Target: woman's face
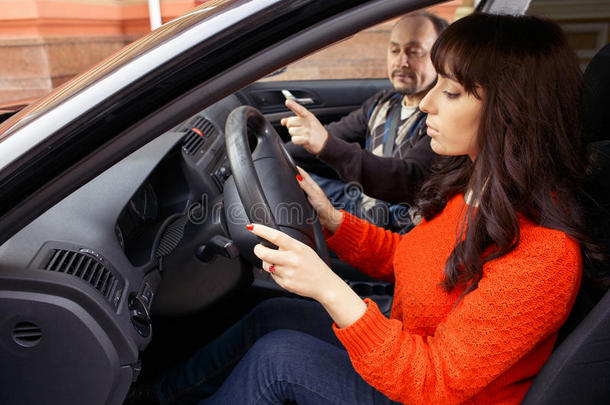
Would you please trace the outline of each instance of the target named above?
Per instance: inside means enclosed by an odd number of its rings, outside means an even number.
[[[482,101],[466,91],[458,82],[440,74],[436,84],[421,101],[419,106],[422,111],[428,113],[426,123],[428,127],[427,133],[431,138],[431,147],[434,152],[440,155],[467,155],[474,161],[478,153],[477,138],[482,111]],[[481,98],[486,97],[481,88],[477,90]]]

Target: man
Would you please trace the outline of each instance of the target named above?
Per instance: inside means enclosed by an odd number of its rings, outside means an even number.
[[[295,116],[283,119],[281,124],[287,127],[293,141],[286,146],[296,161],[315,173],[328,175],[328,168],[320,163],[312,164],[311,153],[334,170],[342,181],[314,176],[335,206],[357,214],[376,224],[398,230],[410,225],[410,217],[406,214],[405,203],[410,204],[429,171],[430,166],[436,155],[430,150],[430,138],[426,135],[425,114],[418,110],[419,102],[436,81],[436,74],[429,57],[432,46],[439,34],[449,23],[429,13],[413,13],[405,16],[396,23],[392,30],[387,53],[387,70],[393,89],[380,92],[364,102],[362,106],[340,120],[325,127],[306,108],[291,100],[286,100],[286,106],[294,112]],[[359,183],[366,194],[361,195],[348,187],[345,183]],[[375,198],[402,205],[390,205]]]

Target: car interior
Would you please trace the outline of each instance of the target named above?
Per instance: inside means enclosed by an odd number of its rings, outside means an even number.
[[[48,209],[0,246],[0,364],[0,377],[13,391],[0,394],[5,403],[70,403],[147,404],[151,384],[164,369],[175,365],[228,328],[259,302],[274,296],[292,296],[273,282],[251,250],[258,241],[243,225],[255,221],[275,226],[314,248],[359,295],[373,299],[388,313],[392,302],[393,285],[366,277],[327,252],[322,231],[295,179],[296,167],[282,145],[290,138],[280,120],[290,114],[283,104],[287,96],[307,101],[307,107],[324,123],[331,122],[351,111],[375,93],[391,85],[384,79],[255,82],[216,102],[137,149]],[[523,404],[608,403],[610,394],[610,295],[584,281],[575,305],[552,354],[528,392]],[[586,131],[590,161],[586,174],[590,222],[596,224],[593,234],[600,242],[609,243],[610,195],[610,125],[607,112],[610,108],[610,45],[606,45],[591,61],[584,73]]]

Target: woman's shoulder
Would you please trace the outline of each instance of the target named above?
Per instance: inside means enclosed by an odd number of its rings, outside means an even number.
[[[533,305],[538,308],[543,307],[561,309],[567,314],[579,287],[582,276],[582,261],[579,243],[562,231],[541,226],[528,221],[521,220],[520,225],[520,239],[514,250],[503,256],[485,264],[482,278],[479,284],[480,291],[492,291],[495,297],[505,295],[513,298],[524,305]]]
[[[495,261],[491,267],[497,267],[510,268],[521,275],[547,273],[552,279],[564,276],[571,280],[579,277],[582,267],[581,251],[579,243],[561,230],[553,229],[536,224],[526,219],[519,218],[520,232],[518,244],[513,251]]]
[[[540,250],[544,252],[554,251],[559,252],[567,251],[566,253],[580,252],[580,247],[578,242],[563,231],[543,226],[535,223],[520,216],[519,220],[520,236],[519,244],[523,249],[532,250]]]

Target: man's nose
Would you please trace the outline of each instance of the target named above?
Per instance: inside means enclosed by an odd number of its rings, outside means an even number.
[[[408,55],[404,52],[401,51],[398,56],[397,64],[401,67],[404,66],[408,66],[409,64],[409,60]]]

